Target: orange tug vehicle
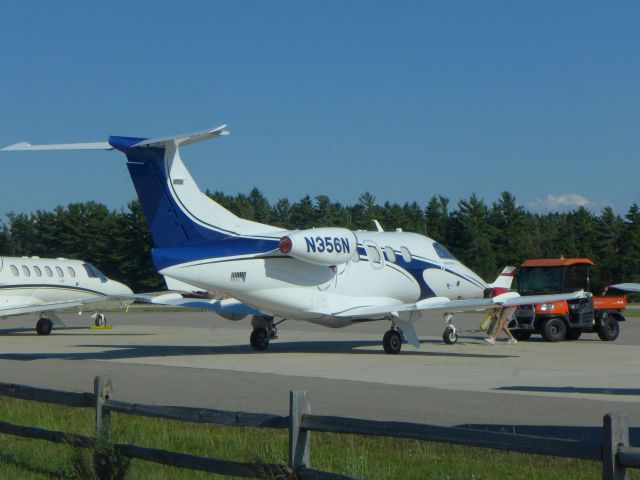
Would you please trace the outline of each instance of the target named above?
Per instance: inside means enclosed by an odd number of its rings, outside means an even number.
[[[583,332],[595,332],[602,341],[614,341],[618,337],[620,329],[619,322],[626,320],[621,312],[628,304],[624,292],[610,287],[600,296],[595,296],[574,300],[519,306],[509,327],[516,339],[525,340],[535,333],[539,333],[546,341],[577,340]],[[590,268],[594,266],[594,262],[587,258],[561,259],[534,259],[523,262],[518,269],[517,274],[518,294],[523,295],[531,295],[569,293],[579,290],[590,291],[589,278]]]

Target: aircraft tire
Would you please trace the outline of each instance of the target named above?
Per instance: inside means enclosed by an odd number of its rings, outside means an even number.
[[[443,333],[443,341],[447,344],[451,345],[456,343],[458,339],[458,336],[454,328],[453,328],[449,326],[447,327],[446,327]]]
[[[96,327],[103,327],[107,325],[107,323],[105,315],[101,313],[100,313],[96,315],[94,323]]]
[[[251,334],[250,339],[250,343],[253,350],[258,351],[263,351],[267,349],[269,344],[269,337],[267,331],[263,328],[254,328]]]
[[[401,349],[403,340],[401,334],[396,330],[388,330],[383,337],[383,346],[385,353],[390,354],[398,354]]]
[[[49,335],[52,329],[53,325],[52,321],[48,318],[46,317],[42,317],[37,321],[36,326],[36,331],[38,335]]]

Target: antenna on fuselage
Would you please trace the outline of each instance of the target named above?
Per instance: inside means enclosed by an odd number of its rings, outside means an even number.
[[[372,220],[375,226],[377,231],[380,232],[384,232],[384,230],[381,225],[378,221],[379,220],[374,219]]]

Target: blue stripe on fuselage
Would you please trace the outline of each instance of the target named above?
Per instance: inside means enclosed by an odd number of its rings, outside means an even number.
[[[258,239],[239,236],[233,237],[228,236],[218,240],[214,240],[184,244],[179,246],[159,247],[152,249],[152,256],[154,264],[157,270],[161,270],[176,265],[200,260],[239,256],[244,255],[259,255],[278,249],[279,239]]]
[[[437,269],[441,269],[440,265],[435,264],[414,258],[413,256],[410,262],[406,262],[400,253],[401,252],[396,252],[396,261],[390,263],[392,264],[403,269],[415,279],[419,286],[420,292],[419,300],[436,296],[435,292],[431,289],[425,281],[423,274],[424,270],[432,268]],[[358,253],[361,259],[368,259],[367,253],[365,248],[361,246],[358,246]],[[389,263],[387,259],[385,263]]]

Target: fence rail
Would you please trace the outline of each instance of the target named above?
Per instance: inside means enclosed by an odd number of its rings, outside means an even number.
[[[212,409],[136,404],[114,400],[112,384],[108,376],[95,377],[93,393],[75,393],[11,384],[0,383],[0,396],[56,404],[71,407],[95,407],[95,437],[91,437],[0,422],[0,434],[37,439],[95,449],[100,435],[109,430],[111,412],[123,414],[168,419],[186,422],[248,427],[289,429],[289,457],[287,465],[241,462],[185,454],[133,445],[114,444],[115,451],[123,456],[184,468],[204,471],[229,476],[252,478],[288,478],[306,480],[350,480],[348,476],[310,468],[310,435],[311,431],[404,438],[553,456],[602,461],[604,480],[627,479],[627,468],[640,468],[640,449],[629,446],[629,428],[627,415],[623,413],[611,413],[604,416],[602,442],[567,439],[390,421],[380,421],[330,416],[313,415],[306,392],[291,391],[289,416],[267,414],[223,411]]]

